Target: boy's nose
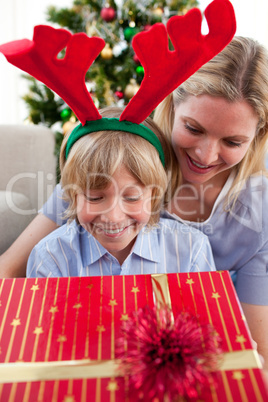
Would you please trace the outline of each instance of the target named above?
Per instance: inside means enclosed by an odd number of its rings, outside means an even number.
[[[106,222],[117,223],[121,221],[125,218],[125,213],[123,212],[119,202],[117,202],[113,205],[110,205],[104,213],[103,211],[102,217],[105,221]]]

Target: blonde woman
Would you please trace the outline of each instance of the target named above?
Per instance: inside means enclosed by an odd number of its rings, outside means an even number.
[[[155,120],[169,138],[177,157],[179,177],[176,188],[176,192],[168,207],[168,212],[176,219],[202,231],[209,237],[217,270],[229,270],[234,279],[235,286],[253,337],[257,343],[259,352],[264,356],[268,369],[268,217],[267,213],[268,197],[268,181],[265,167],[268,133],[268,52],[259,44],[251,39],[236,36],[226,48],[185,82],[156,109]]]

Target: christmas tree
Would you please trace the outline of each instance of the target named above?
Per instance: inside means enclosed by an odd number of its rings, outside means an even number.
[[[58,9],[52,6],[47,10],[47,22],[55,23],[61,27],[69,30],[73,33],[84,32],[89,36],[99,36],[105,40],[106,45],[91,67],[86,76],[86,85],[97,107],[102,107],[111,105],[122,106],[126,105],[131,98],[137,91],[143,78],[144,71],[131,46],[131,40],[136,33],[147,30],[154,24],[158,22],[166,23],[170,17],[186,13],[189,9],[198,5],[197,0],[125,0],[109,0],[109,3],[105,3],[101,0],[75,0],[71,9]],[[63,134],[69,130],[75,122],[76,118],[68,106],[55,94],[49,89],[31,77],[25,76],[30,82],[30,91],[24,98],[29,110],[29,120],[35,124],[41,123],[50,127],[58,123],[56,137],[56,147],[57,153],[61,143]],[[61,55],[64,56],[64,50]]]

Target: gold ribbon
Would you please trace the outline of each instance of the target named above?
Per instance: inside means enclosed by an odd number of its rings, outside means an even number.
[[[77,379],[106,378],[120,376],[118,360],[97,360],[83,359],[81,360],[59,361],[39,362],[0,363],[0,383],[6,383],[40,381]],[[256,368],[261,369],[262,367],[257,350],[251,350],[236,351],[225,353],[219,370],[224,371],[233,370],[252,369]],[[171,307],[171,301],[168,284],[167,275],[163,274],[155,274],[151,276],[156,305],[158,307],[165,304]]]
[[[0,364],[0,383],[6,383],[39,381],[58,380],[80,379],[101,378],[107,378],[120,376],[118,360],[104,360],[100,361],[87,359],[82,360],[58,361],[42,362],[8,363]],[[237,351],[226,353],[224,355],[222,364],[220,368],[221,371],[261,368],[261,364],[257,352],[254,350],[245,350],[243,351]]]
[[[154,293],[156,307],[159,308],[164,305],[168,306],[169,308],[173,307],[171,305],[171,300],[168,283],[167,275],[163,274],[152,274],[151,276],[153,291],[153,295]]]
[[[118,361],[114,360],[104,360],[100,361],[87,359],[81,360],[58,361],[40,362],[29,362],[7,363],[0,364],[0,383],[10,383],[38,381],[58,380],[75,379],[106,378],[118,376],[117,367],[118,369]]]
[[[259,368],[257,369],[262,369],[262,365],[257,351],[252,349],[248,350],[247,348],[247,350],[227,352],[223,354],[223,360],[221,363],[219,370],[224,371],[233,370],[252,369]]]

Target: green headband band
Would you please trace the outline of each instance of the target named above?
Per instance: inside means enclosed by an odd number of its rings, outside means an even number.
[[[76,141],[85,135],[93,132],[104,131],[123,131],[131,133],[140,136],[145,139],[149,142],[155,147],[159,154],[159,156],[163,166],[165,167],[165,161],[164,152],[160,141],[153,131],[141,124],[138,124],[126,121],[121,121],[117,118],[102,118],[102,119],[91,121],[87,121],[84,126],[80,124],[74,128],[67,141],[66,150],[66,160],[68,156],[71,148]]]

